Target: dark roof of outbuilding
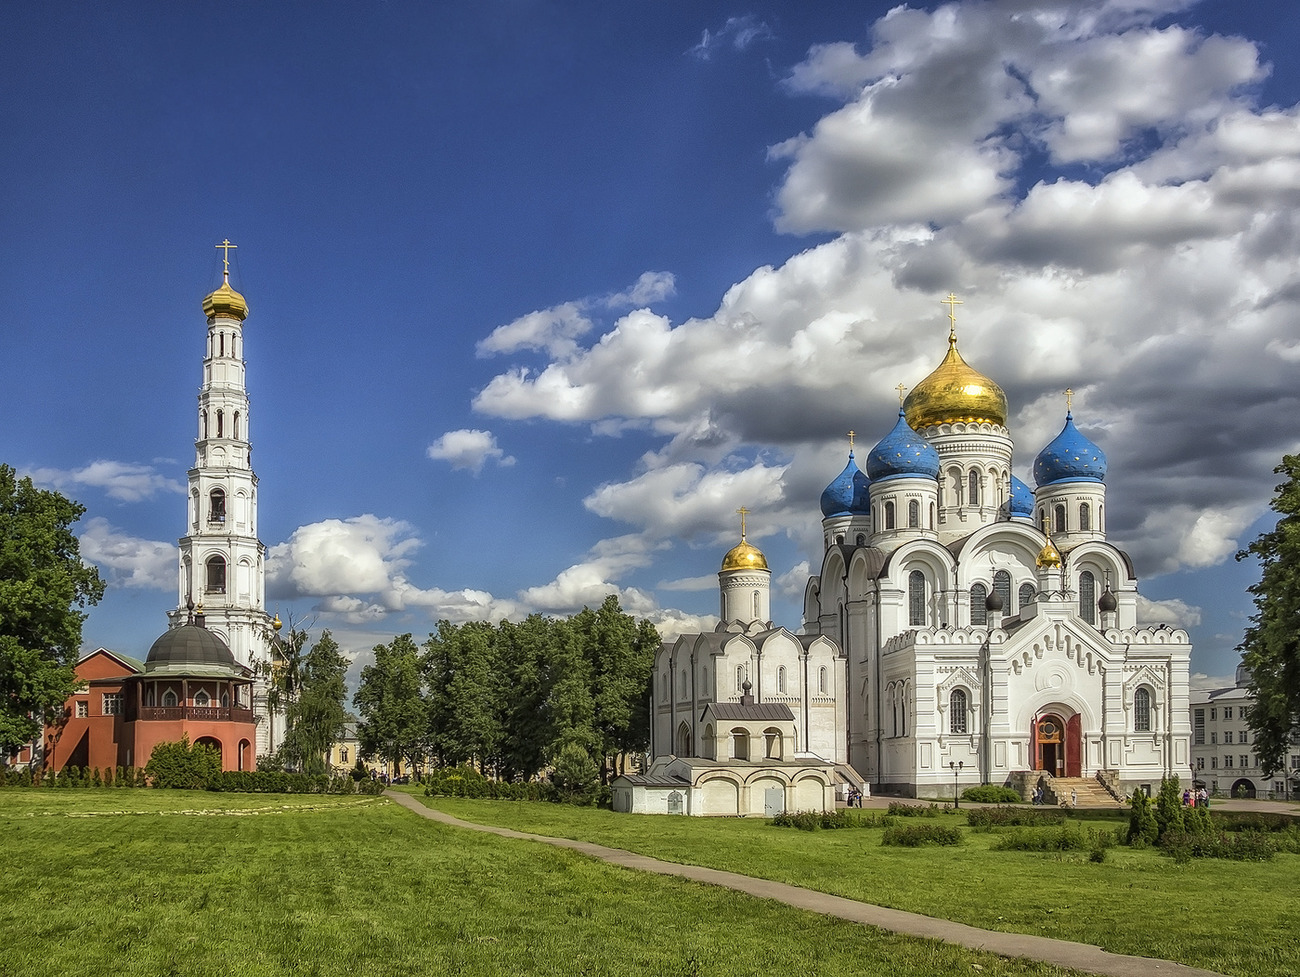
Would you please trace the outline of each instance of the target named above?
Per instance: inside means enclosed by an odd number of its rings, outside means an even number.
[[[144,672],[201,675],[243,675],[246,671],[236,660],[224,641],[214,633],[199,625],[187,624],[167,630],[153,643],[144,664]]]
[[[739,703],[720,703],[716,702],[707,704],[705,709],[712,712],[713,716],[719,720],[736,721],[793,721],[795,717],[788,705],[772,703],[743,704]]]

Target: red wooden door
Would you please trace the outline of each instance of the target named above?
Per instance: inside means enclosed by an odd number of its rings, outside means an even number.
[[[1066,777],[1078,778],[1082,776],[1081,721],[1081,717],[1078,713],[1068,719],[1066,725]]]

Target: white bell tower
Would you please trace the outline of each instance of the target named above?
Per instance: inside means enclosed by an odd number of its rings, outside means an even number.
[[[202,383],[198,396],[195,465],[189,470],[186,534],[179,539],[178,608],[168,613],[172,626],[184,625],[198,606],[202,608],[206,627],[224,640],[240,664],[250,667],[269,658],[270,620],[265,611],[265,546],[258,538],[257,478],[251,466],[250,410],[245,381],[243,323],[249,311],[244,297],[229,285],[229,251],[237,246],[225,241],[216,247],[223,250],[223,284],[202,301],[207,327]],[[259,681],[255,693],[255,714],[264,716],[264,684]],[[268,752],[272,746],[262,742],[267,724],[259,723],[258,752]]]

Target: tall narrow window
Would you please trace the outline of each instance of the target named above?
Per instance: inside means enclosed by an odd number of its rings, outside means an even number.
[[[218,409],[216,413],[216,434],[217,438],[221,438],[224,436],[223,429],[223,410]]]
[[[1137,690],[1134,697],[1134,728],[1136,732],[1151,732],[1151,711],[1150,692],[1143,686]]]
[[[736,671],[736,689],[738,692],[742,690],[744,679],[744,671],[743,666],[737,666]]]
[[[787,693],[787,675],[785,666],[779,666],[777,674],[777,685],[778,693],[783,694]]]
[[[977,470],[972,469],[968,474],[968,502],[970,506],[975,507],[980,505],[980,478]]]
[[[966,692],[959,688],[953,690],[950,695],[949,710],[949,721],[950,733],[957,734],[964,734],[968,732],[967,697]]]
[[[219,338],[219,356],[225,356],[224,332],[218,334]]]
[[[885,530],[893,530],[895,527],[895,509],[893,500],[885,502]]]
[[[1063,533],[1066,531],[1066,509],[1064,505],[1059,504],[1054,507],[1054,532]]]
[[[1089,571],[1085,570],[1080,574],[1079,583],[1079,614],[1082,619],[1091,625],[1096,623],[1097,606],[1094,575]]]
[[[1013,613],[1011,595],[1011,577],[1009,571],[999,570],[994,573],[993,582],[994,592],[1002,598],[1003,613],[1009,615]]]
[[[209,435],[208,420],[208,414],[206,410],[201,410],[201,416],[202,438],[207,439]]]
[[[914,570],[909,575],[908,593],[909,597],[909,625],[916,626],[924,626],[926,622],[925,591],[926,583],[924,574],[918,570]]]
[[[1021,610],[1034,603],[1035,597],[1035,587],[1031,584],[1027,583],[1020,586],[1018,594],[1018,607]]]
[[[1091,531],[1091,514],[1089,505],[1086,503],[1081,503],[1079,509],[1079,527],[1081,531]]]
[[[233,416],[232,427],[232,437],[236,439],[240,438],[240,423],[241,415],[239,411],[235,411]]]
[[[226,561],[220,556],[213,556],[206,562],[206,592],[222,594],[226,593]]]
[[[908,513],[908,528],[920,528],[920,503],[914,500],[909,502]]]
[[[749,735],[747,730],[742,728],[735,728],[731,732],[733,759],[748,761],[749,757]]]
[[[760,595],[759,591],[753,591],[753,601],[752,620],[758,620],[760,616]]]
[[[928,526],[932,531],[935,527],[935,505],[932,501],[929,506],[929,521]]]
[[[982,626],[987,624],[987,611],[986,607],[987,589],[983,583],[975,583],[970,589],[970,616],[972,626]]]
[[[820,694],[828,694],[828,670],[824,665],[819,669],[818,684]]]
[[[224,522],[226,518],[226,499],[224,491],[220,488],[214,488],[210,493],[210,507],[209,522]]]

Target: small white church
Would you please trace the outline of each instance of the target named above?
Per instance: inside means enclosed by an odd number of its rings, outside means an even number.
[[[903,400],[895,426],[867,455],[863,473],[850,446],[847,465],[822,494],[823,559],[805,592],[803,628],[795,634],[768,622],[768,569],[762,553],[743,540],[725,559],[720,574],[723,619],[714,633],[680,636],[657,655],[652,700],[652,763],[642,786],[625,784],[623,808],[700,814],[771,813],[780,800],[787,810],[821,809],[834,802],[835,785],[861,778],[874,792],[942,799],[975,784],[1011,785],[1026,793],[1041,782],[1060,797],[1072,791],[1115,800],[1169,776],[1190,777],[1189,638],[1183,629],[1137,623],[1137,577],[1128,555],[1106,540],[1106,455],[1076,427],[1068,398],[1062,431],[1034,458],[1032,489],[1012,473],[1013,444],[1003,389],[964,362],[956,344],[955,296],[948,296],[950,331],[946,357]],[[816,803],[813,780],[824,783],[823,804]]]

